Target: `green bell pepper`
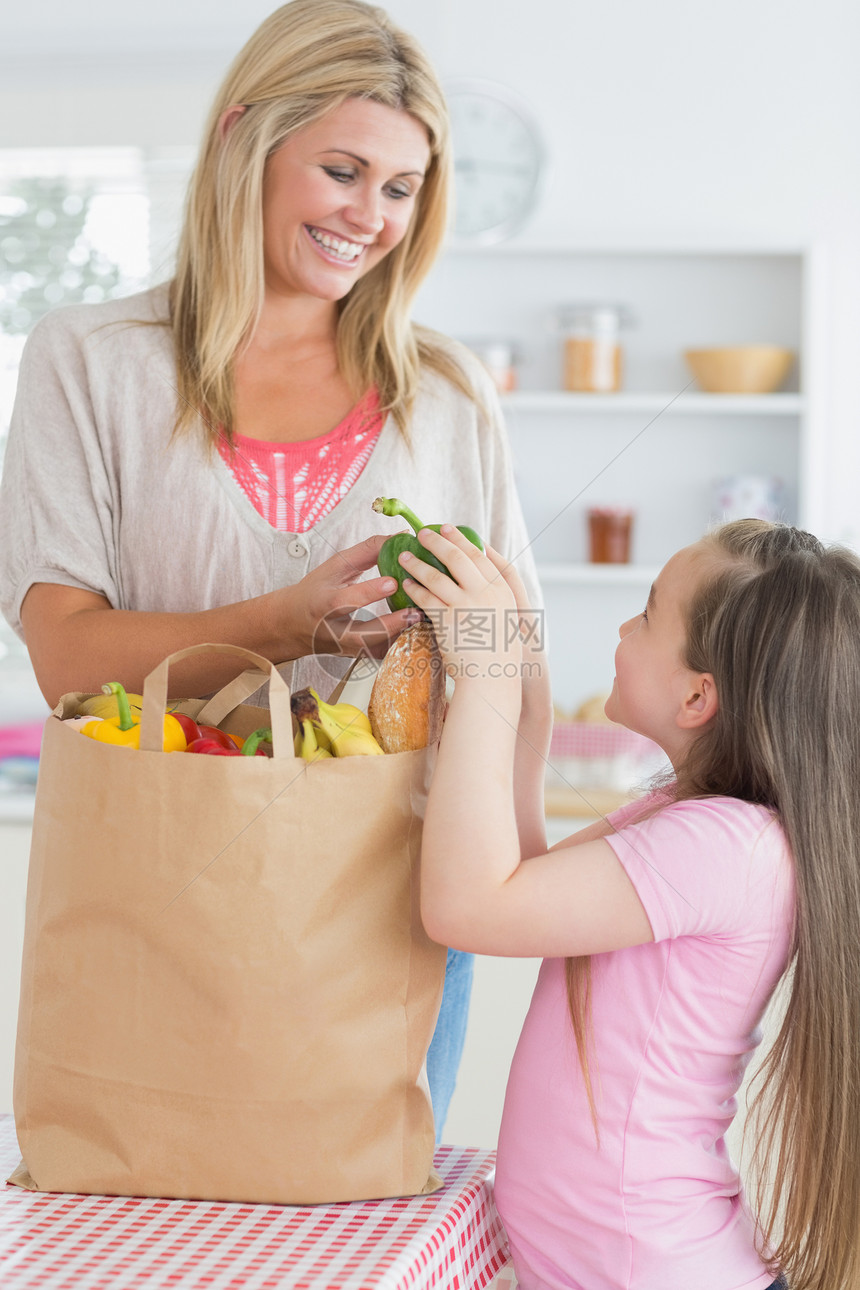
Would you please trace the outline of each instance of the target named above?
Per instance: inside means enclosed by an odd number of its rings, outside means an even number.
[[[399,533],[394,535],[383,544],[378,557],[378,567],[381,575],[395,578],[398,585],[397,590],[387,598],[389,607],[396,610],[414,606],[414,602],[403,589],[402,584],[408,573],[399,563],[399,557],[402,551],[409,551],[425,562],[450,576],[448,569],[419,542],[416,535],[423,528],[429,528],[437,532],[441,530],[441,524],[424,525],[406,505],[396,498],[376,498],[371,507],[377,513],[392,517],[402,517],[414,528],[414,533]],[[484,544],[481,538],[471,527],[457,526],[458,530],[480,550],[484,551]]]

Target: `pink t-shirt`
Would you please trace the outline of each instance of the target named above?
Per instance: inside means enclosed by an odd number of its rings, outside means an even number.
[[[754,1228],[744,1203],[740,1182],[724,1143],[744,1069],[760,1037],[759,1022],[788,958],[794,898],[793,869],[782,829],[769,810],[733,799],[713,798],[672,804],[636,824],[637,805],[609,817],[618,831],[607,838],[634,884],[654,930],[655,942],[593,957],[591,1074],[597,1103],[601,1143],[597,1147],[569,1020],[563,959],[544,961],[512,1065],[498,1147],[496,1200],[509,1237],[521,1290],[764,1290],[773,1280],[754,1250]]]

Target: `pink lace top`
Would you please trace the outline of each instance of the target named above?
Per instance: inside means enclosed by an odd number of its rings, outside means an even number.
[[[234,435],[232,447],[225,439],[219,440],[219,452],[237,482],[259,513],[279,532],[305,533],[337,505],[357,479],[370,457],[385,419],[378,411],[378,393],[372,389],[334,429],[321,436],[304,441],[278,443]]]

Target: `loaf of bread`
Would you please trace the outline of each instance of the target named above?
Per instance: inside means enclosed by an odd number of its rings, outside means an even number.
[[[385,753],[409,751],[424,747],[440,739],[446,703],[444,666],[432,625],[425,619],[403,630],[388,649],[375,678],[368,706],[368,714],[373,735]]]

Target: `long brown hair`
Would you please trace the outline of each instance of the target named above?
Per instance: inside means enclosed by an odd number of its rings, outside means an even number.
[[[753,1190],[757,1203],[761,1249],[796,1290],[855,1290],[860,1282],[860,560],[845,548],[822,545],[815,537],[789,526],[748,519],[722,526],[704,540],[718,557],[687,608],[687,667],[714,675],[719,712],[690,748],[671,792],[676,800],[723,794],[771,807],[781,820],[795,864],[796,907],[788,971],[783,979],[787,1003],[779,1033],[756,1074],[751,1111]],[[568,960],[569,998],[581,1061],[587,1048],[587,1015],[583,1003],[589,976],[588,960]]]
[[[293,0],[269,14],[236,57],[212,103],[198,163],[191,179],[171,295],[171,313],[180,402],[177,429],[190,427],[200,415],[213,436],[233,428],[233,360],[254,331],[264,299],[262,196],[266,160],[295,132],[326,115],[350,97],[363,97],[409,113],[426,128],[431,156],[407,233],[399,245],[363,277],[338,305],[338,365],[357,398],[374,385],[380,394],[380,410],[390,412],[403,430],[417,391],[422,363],[429,365],[471,396],[471,384],[440,338],[411,324],[408,316],[416,294],[440,250],[446,233],[452,168],[448,111],[437,77],[418,43],[393,24],[383,9],[355,0]],[[246,108],[223,138],[220,123],[224,111],[235,104]]]

